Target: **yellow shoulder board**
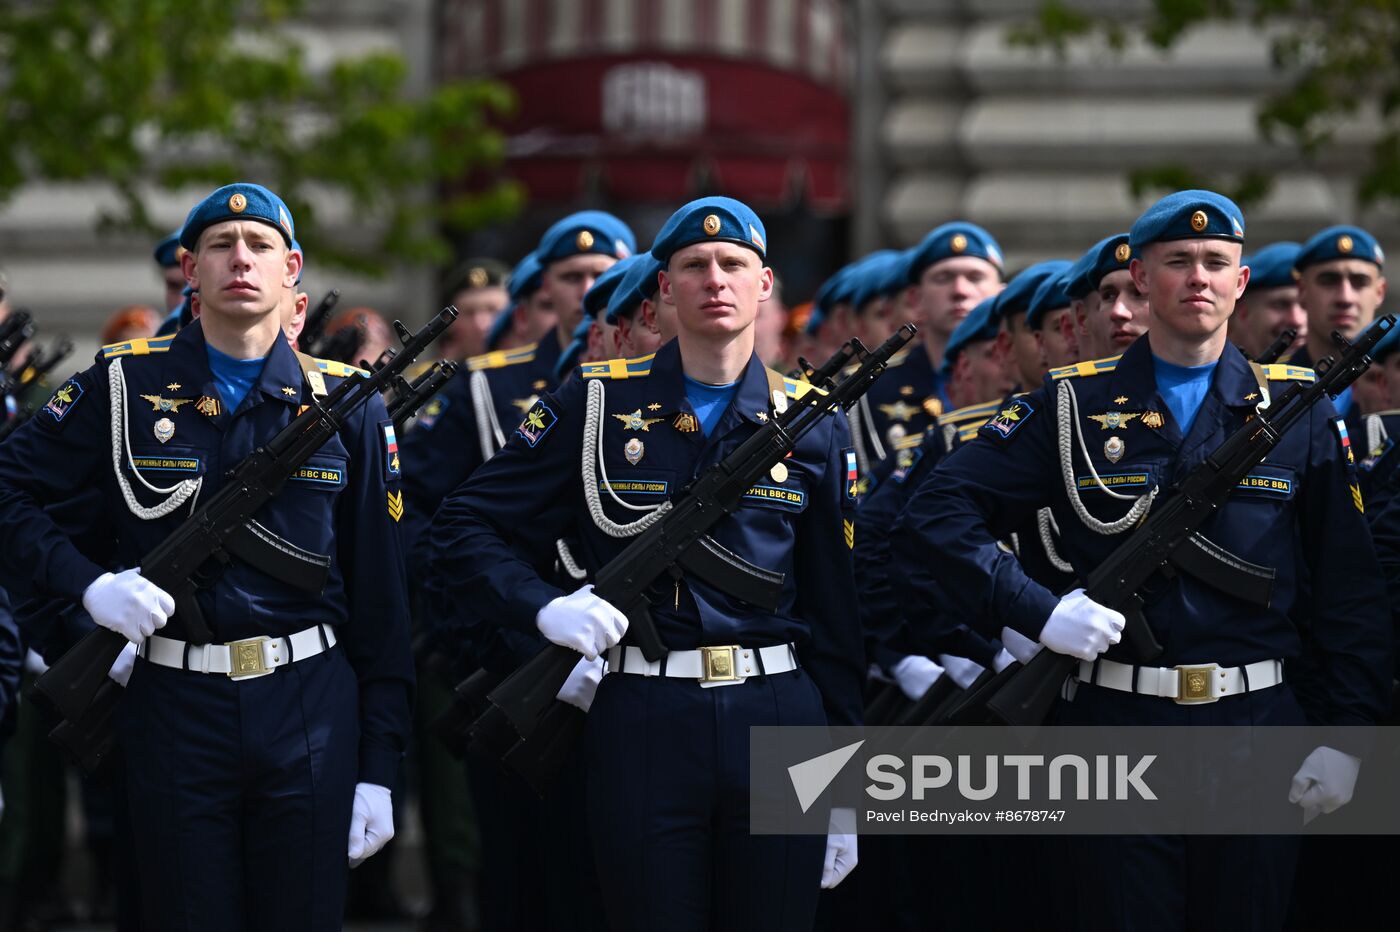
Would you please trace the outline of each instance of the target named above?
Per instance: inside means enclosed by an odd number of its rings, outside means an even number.
[[[410,382],[414,382],[432,368],[436,364],[437,360],[422,360],[420,359],[409,366],[403,373],[404,378]]]
[[[532,343],[521,347],[509,350],[497,350],[469,358],[466,363],[469,372],[496,368],[532,361],[535,357],[538,344]]]
[[[333,377],[345,378],[355,374],[368,376],[370,374],[367,370],[337,361],[316,358],[315,361],[322,372]]]
[[[581,371],[584,379],[597,378],[621,379],[648,377],[655,353],[642,357],[613,359],[582,364]]]
[[[826,394],[825,390],[812,385],[804,379],[795,379],[784,376],[783,380],[786,393],[791,398],[798,399],[810,391],[815,390],[820,394]]]
[[[1316,380],[1316,373],[1309,368],[1284,364],[1265,364],[1260,367],[1269,381],[1295,381],[1312,382]]]
[[[949,412],[939,417],[940,425],[956,424],[960,425],[974,420],[979,425],[996,413],[1002,403],[999,399],[994,401],[969,406]]]
[[[916,449],[922,444],[925,434],[923,431],[917,431],[908,434],[894,442],[894,450],[900,451]]]
[[[134,339],[126,342],[110,344],[102,347],[103,359],[109,359],[125,356],[139,356],[167,352],[176,334],[169,334],[164,336]]]
[[[983,418],[970,422],[958,426],[957,431],[957,438],[959,442],[967,442],[975,438],[981,429],[989,418]]]
[[[1121,355],[1108,358],[1081,362],[1071,365],[1052,369],[1048,372],[1052,380],[1059,380],[1070,377],[1087,377],[1114,371]]]

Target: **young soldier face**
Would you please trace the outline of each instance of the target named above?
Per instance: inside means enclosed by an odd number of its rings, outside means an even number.
[[[1102,278],[1097,289],[1074,303],[1074,313],[1077,320],[1081,359],[1105,358],[1120,354],[1148,328],[1148,296],[1135,282],[1129,270],[1121,269],[1109,273]]]
[[[550,295],[541,288],[537,290],[515,309],[515,323],[521,340],[525,343],[538,341],[551,330],[555,329],[559,324],[557,311]]]
[[[165,291],[165,308],[167,312],[172,311],[183,302],[183,289],[186,284],[184,272],[181,267],[179,265],[169,268],[161,268]]]
[[[185,275],[200,294],[202,312],[242,319],[263,317],[281,307],[286,293],[294,287],[302,265],[302,254],[290,251],[280,233],[270,225],[255,221],[233,220],[212,225],[201,233],[194,252],[184,254],[181,261]]]
[[[1238,332],[1238,342],[1253,356],[1257,356],[1269,347],[1282,331],[1291,328],[1297,332],[1297,337],[1281,358],[1286,358],[1306,340],[1308,318],[1298,299],[1299,289],[1292,284],[1266,289],[1251,289],[1238,301],[1232,325]]]
[[[543,272],[541,290],[546,293],[558,315],[558,326],[571,333],[577,327],[582,318],[582,298],[599,276],[617,261],[614,257],[600,254],[580,254],[550,263]]]
[[[1178,339],[1188,341],[1208,339],[1225,327],[1237,301],[1248,283],[1248,269],[1240,266],[1242,247],[1240,243],[1213,239],[1191,239],[1150,244],[1141,260],[1134,258],[1129,270],[1135,283],[1148,297],[1151,328],[1163,327]]]
[[[923,271],[918,282],[921,324],[946,337],[951,335],[959,322],[981,301],[998,293],[1002,286],[998,269],[986,260],[973,257],[948,258],[932,264]]]
[[[679,329],[697,335],[715,337],[738,333],[751,327],[756,319],[760,302],[768,300],[772,293],[773,274],[755,251],[733,243],[718,242],[693,244],[676,252],[660,275],[660,294],[663,301],[675,304]]]
[[[1038,342],[1042,350],[1046,367],[1053,368],[1077,362],[1079,358],[1078,347],[1073,325],[1073,313],[1068,306],[1047,312],[1044,316],[1041,329],[1036,332]]]
[[[1372,321],[1385,296],[1386,284],[1377,266],[1367,260],[1343,259],[1315,264],[1303,270],[1299,282],[1298,299],[1306,311],[1308,326],[1314,333],[1325,336],[1336,330],[1349,339],[1355,339]]]
[[[484,351],[486,337],[497,315],[507,304],[508,298],[505,288],[498,286],[463,289],[452,296],[451,303],[459,310],[459,317],[438,342],[438,348],[445,359],[461,359],[480,354]]]

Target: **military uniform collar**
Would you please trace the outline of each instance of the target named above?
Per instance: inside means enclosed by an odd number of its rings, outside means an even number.
[[[1125,411],[1134,410],[1159,397],[1156,381],[1154,359],[1150,345],[1150,334],[1144,334],[1125,350],[1108,379],[1108,397],[1129,399],[1122,407]],[[1228,407],[1252,407],[1259,402],[1258,381],[1248,362],[1236,347],[1227,341],[1217,364],[1212,380],[1212,389]]]
[[[305,380],[298,358],[280,332],[269,352],[260,375],[253,388],[269,398],[291,404],[309,403],[309,398],[304,401],[302,396],[306,391]],[[172,361],[182,370],[189,369],[197,374],[190,382],[200,385],[204,396],[219,398],[208,362],[207,343],[203,335],[201,321],[197,319],[180,331],[171,345]]]
[[[651,375],[646,381],[654,384],[657,396],[655,400],[660,406],[659,413],[666,414],[691,411],[686,395],[684,374],[678,339],[671,339],[658,348],[651,366]],[[736,392],[729,409],[743,419],[756,424],[768,423],[773,411],[768,371],[754,353],[739,380]],[[727,411],[716,430],[717,435],[732,426],[725,423],[729,415]]]

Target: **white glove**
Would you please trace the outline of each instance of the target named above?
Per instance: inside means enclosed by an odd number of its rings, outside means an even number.
[[[134,665],[137,649],[137,645],[133,643],[127,643],[109,670],[108,676],[119,685],[125,688],[129,681]]]
[[[983,672],[985,668],[969,659],[952,655],[938,655],[938,661],[946,670],[948,674],[961,689],[967,689]]]
[[[390,789],[371,783],[357,783],[354,795],[348,846],[349,865],[352,869],[376,853],[394,836],[393,815]]]
[[[82,603],[97,624],[122,635],[130,641],[139,642],[164,626],[175,610],[174,598],[140,575],[138,567],[117,574],[105,573],[90,584],[84,593]]]
[[[23,664],[23,671],[38,677],[48,671],[49,666],[41,655],[32,649],[28,649]]]
[[[1122,614],[1095,602],[1086,595],[1082,587],[1062,597],[1041,631],[1039,639],[1043,645],[1056,652],[1087,661],[1093,661],[1110,646],[1120,641],[1125,619]]]
[[[1349,802],[1352,797],[1361,761],[1357,758],[1326,746],[1319,746],[1307,756],[1293,778],[1288,800],[1303,807],[1306,824],[1319,813],[1330,813]]]
[[[1016,658],[1008,651],[1003,646],[992,659],[992,668],[995,673],[1000,673],[1008,667],[1017,662]]]
[[[943,667],[926,657],[918,655],[908,655],[901,659],[891,670],[895,681],[903,693],[911,700],[918,701],[945,671]]]
[[[620,642],[628,627],[627,617],[608,602],[592,593],[593,585],[589,583],[569,595],[556,598],[538,611],[536,622],[537,628],[549,641],[581,652],[588,660],[593,660],[604,651]]]
[[[555,697],[558,699],[575,706],[587,712],[591,706],[595,694],[604,672],[604,661],[600,656],[591,660],[587,659],[580,659]]]
[[[1002,627],[1000,637],[1004,649],[1017,661],[1023,664],[1027,663],[1045,646],[1040,643],[1033,641],[1014,629],[1007,627]]]
[[[831,812],[820,888],[829,889],[839,884],[858,863],[857,840],[855,829],[855,810],[851,808],[834,808]]]

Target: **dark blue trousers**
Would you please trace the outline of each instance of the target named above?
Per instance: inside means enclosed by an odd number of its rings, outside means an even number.
[[[1064,882],[1074,893],[1070,928],[1115,929],[1124,932],[1198,932],[1273,932],[1283,927],[1299,852],[1298,836],[1071,836],[1064,839],[1063,859],[1057,861]],[[1081,683],[1072,702],[1058,704],[1056,722],[1065,725],[1304,725],[1302,709],[1286,684],[1195,706],[1179,705],[1168,699],[1136,695]]]
[[[358,689],[355,675],[339,647],[285,667],[268,676],[237,682],[222,676],[169,669],[138,660],[120,710],[118,732],[124,751],[134,837],[141,880],[145,932],[249,930],[340,930],[347,878],[347,843],[358,756]]]
[[[610,925],[617,932],[695,932],[707,930],[780,932],[813,928],[826,840],[820,836],[749,835],[749,727],[767,725],[824,725],[825,717],[819,693],[805,671],[798,671],[752,678],[742,684],[703,689],[693,680],[621,674],[604,676],[588,716],[588,799],[598,872]]]

